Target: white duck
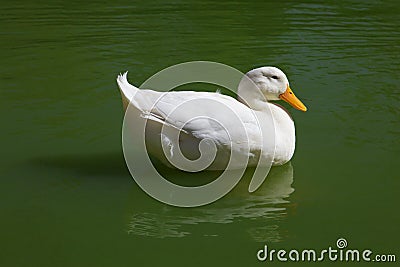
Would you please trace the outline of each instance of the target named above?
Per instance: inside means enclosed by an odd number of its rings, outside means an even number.
[[[255,166],[272,160],[272,165],[283,165],[292,158],[295,148],[295,128],[293,120],[284,108],[268,101],[283,100],[302,112],[307,110],[303,103],[296,97],[289,86],[289,82],[285,74],[279,69],[275,67],[261,67],[250,71],[243,77],[238,86],[238,100],[220,93],[185,91],[162,92],[138,89],[127,81],[127,72],[118,76],[117,80],[122,96],[125,110],[129,103],[133,106],[126,111],[136,113],[132,115],[148,120],[146,131],[146,144],[151,154],[170,166],[160,145],[162,144],[170,148],[170,157],[174,157],[174,151],[179,148],[188,159],[195,159],[200,156],[199,147],[200,141],[204,139],[212,140],[217,150],[217,155],[212,164],[206,168],[210,170],[224,170],[233,150],[237,153],[245,153],[248,160],[248,166]],[[179,145],[175,147],[171,137],[160,134],[163,126],[167,126],[179,132]],[[238,116],[246,131],[246,136],[235,132],[235,122],[232,118],[232,110]],[[275,137],[274,147],[265,148],[262,137],[272,133]],[[274,126],[258,126],[256,117],[263,116],[273,120]],[[173,112],[174,108],[182,104],[180,112]],[[229,165],[234,168],[242,163]],[[227,134],[227,128],[232,132]],[[207,100],[202,102],[196,100]]]

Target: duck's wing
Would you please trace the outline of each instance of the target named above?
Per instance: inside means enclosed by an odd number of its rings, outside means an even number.
[[[180,91],[182,92],[170,92],[162,94],[156,101],[153,106],[148,112],[149,118],[159,120],[194,136],[200,139],[208,138],[220,144],[229,145],[233,142],[240,143],[244,143],[256,141],[256,136],[260,136],[260,130],[254,112],[246,106],[235,99],[231,97],[215,93],[203,92]]]

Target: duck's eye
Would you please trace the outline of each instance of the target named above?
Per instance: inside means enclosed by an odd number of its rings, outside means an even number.
[[[271,76],[272,79],[277,79],[275,80],[279,79],[279,77],[275,75]]]

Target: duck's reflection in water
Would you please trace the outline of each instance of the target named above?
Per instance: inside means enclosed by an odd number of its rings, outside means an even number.
[[[245,176],[233,190],[227,195],[221,199],[209,205],[196,208],[176,208],[157,203],[156,207],[152,207],[148,212],[140,211],[134,212],[130,220],[128,227],[128,232],[135,235],[156,237],[160,238],[171,237],[183,237],[194,233],[191,232],[203,232],[202,235],[219,235],[218,232],[206,232],[211,229],[209,224],[229,224],[237,222],[241,224],[241,229],[247,231],[251,238],[257,241],[265,241],[276,242],[282,239],[279,227],[279,223],[287,214],[287,208],[290,203],[289,196],[294,190],[291,186],[293,182],[293,168],[290,162],[281,167],[273,167],[264,183],[255,193],[248,193],[248,187],[252,171],[250,170],[246,172]],[[194,229],[195,225],[202,225],[200,224],[208,225],[205,229]],[[246,218],[248,222],[246,225]]]

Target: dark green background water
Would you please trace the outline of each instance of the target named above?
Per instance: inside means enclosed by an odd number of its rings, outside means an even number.
[[[230,266],[271,265],[257,262],[256,253],[265,244],[274,249],[323,249],[333,245],[340,236],[346,238],[350,248],[370,249],[377,253],[400,255],[399,176],[399,92],[400,4],[396,1],[330,1],[301,3],[294,1],[253,2],[249,3],[204,1],[200,3],[151,1],[41,1],[11,1],[2,4],[0,20],[0,107],[1,111],[0,266],[7,266],[183,266],[201,265]],[[275,169],[261,189],[255,194],[246,193],[248,180],[215,204],[193,209],[175,208],[158,203],[140,190],[127,171],[121,149],[122,108],[115,80],[118,72],[130,70],[130,82],[139,85],[150,76],[168,66],[190,60],[210,60],[230,65],[245,72],[252,68],[267,65],[279,66],[287,73],[293,89],[309,108],[309,112],[303,113],[290,109],[297,126],[297,149],[291,164]]]

